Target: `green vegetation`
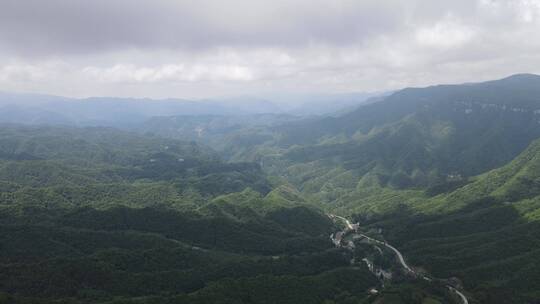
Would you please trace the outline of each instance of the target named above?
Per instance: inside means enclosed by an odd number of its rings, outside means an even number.
[[[317,117],[301,120],[291,116],[265,115],[234,117],[156,117],[128,132],[107,128],[25,127],[4,124],[0,130],[0,303],[375,303],[462,303],[446,286],[450,284],[464,290],[471,303],[534,303],[540,301],[540,140],[540,81],[537,75],[518,75],[502,80],[477,84],[406,89],[338,117]],[[341,214],[361,223],[361,230],[389,242],[402,251],[409,263],[434,277],[433,283],[400,274],[393,254],[361,243],[353,250],[334,248],[328,237],[339,229],[325,213]],[[398,274],[383,286],[360,260],[363,256]],[[369,295],[369,288],[380,289],[378,295]]]
[[[251,163],[224,163],[209,149],[196,144],[143,136],[102,128],[88,129],[4,126],[0,133],[0,189],[0,279],[1,301],[12,303],[48,303],[63,298],[68,303],[89,303],[166,301],[198,303],[251,296],[257,289],[275,286],[275,292],[268,293],[274,297],[283,296],[277,291],[287,285],[305,287],[291,292],[291,300],[307,294],[313,295],[313,304],[325,299],[339,301],[364,298],[366,288],[377,283],[365,268],[351,272],[345,268],[349,263],[348,253],[333,248],[328,240],[334,224],[324,215],[304,202],[294,190],[284,185],[273,190],[258,165]],[[359,279],[347,286],[335,285],[331,280],[343,280],[352,275]]]
[[[371,213],[373,209],[365,208],[366,212],[356,216],[369,227],[382,227],[385,236],[407,256],[410,263],[424,268],[436,277],[443,278],[457,277],[462,280],[464,288],[480,303],[518,303],[536,301],[539,295],[531,291],[540,289],[540,269],[537,265],[540,252],[540,196],[537,182],[540,178],[540,142],[536,141],[516,159],[507,165],[474,178],[467,184],[453,191],[432,197],[418,192],[416,197],[395,205],[391,200],[382,200],[378,203],[387,205],[386,209],[378,209],[376,213]],[[368,201],[366,207],[374,203]],[[379,194],[379,199],[385,195]]]

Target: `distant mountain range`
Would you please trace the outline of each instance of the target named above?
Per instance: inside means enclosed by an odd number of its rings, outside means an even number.
[[[296,97],[295,105],[284,105],[279,97],[271,101],[246,97],[224,100],[193,101],[92,98],[79,101],[60,97],[1,94],[0,122],[11,122],[0,127],[0,231],[0,255],[6,261],[0,264],[0,297],[26,304],[26,296],[52,299],[96,299],[91,303],[111,303],[112,298],[136,304],[151,298],[154,303],[228,303],[240,298],[247,303],[282,303],[284,287],[291,292],[284,303],[389,303],[539,303],[540,297],[540,75],[522,74],[487,82],[412,88],[364,99],[356,95],[310,97],[312,107],[302,108],[304,96]],[[329,214],[342,216],[359,223],[360,232],[395,246],[422,280],[396,267],[395,255],[383,246],[359,240],[336,249],[327,236],[339,230]],[[375,266],[392,273],[391,284],[383,284],[372,272]],[[71,126],[21,126],[17,124],[66,124]],[[259,301],[252,301],[252,294],[263,294]],[[381,291],[375,298],[371,292],[374,286]],[[341,108],[319,106],[333,102]],[[458,289],[469,301],[455,296]]]
[[[24,95],[1,93],[0,98],[0,122],[21,122],[29,124],[62,124],[122,126],[138,123],[153,116],[186,115],[230,115],[264,113],[272,113],[279,112],[279,108],[267,101],[258,99],[224,100],[205,100],[197,101],[168,99],[162,100],[119,98],[100,98],[74,99],[60,97],[36,95]]]
[[[237,160],[258,161],[272,168],[286,169],[285,163],[297,168],[302,163],[307,177],[323,169],[324,175],[316,178],[330,182],[345,171],[362,180],[400,188],[426,186],[459,177],[473,176],[505,164],[522,152],[533,140],[540,137],[540,76],[529,74],[519,74],[504,79],[486,82],[404,89],[387,96],[373,98],[345,113],[332,115],[304,117],[285,115],[257,115],[227,118],[222,116],[192,117],[179,116],[167,117],[155,117],[140,125],[136,130],[176,139],[201,141]],[[298,186],[318,193],[321,187],[312,185],[312,178],[301,178]],[[286,174],[282,171],[275,174]]]
[[[522,152],[533,140],[540,137],[540,75],[521,74],[499,80],[473,84],[435,86],[426,88],[412,88],[399,91],[375,103],[362,106],[355,110],[337,117],[326,117],[294,121],[272,127],[273,138],[264,144],[282,147],[282,159],[296,165],[303,163],[317,167],[342,168],[360,176],[370,174],[378,177],[379,182],[400,187],[408,187],[428,183],[449,176],[469,176],[478,174],[505,164]]]
[[[4,93],[0,92],[0,123],[50,124],[57,125],[108,126],[125,127],[140,123],[152,117],[159,116],[191,116],[208,115],[231,116],[261,114],[277,114],[290,113],[301,116],[331,114],[362,103],[373,95],[369,94],[304,95],[297,95],[290,100],[283,100],[283,96],[272,101],[256,97],[242,96],[238,97],[195,100],[171,99],[148,99],[97,97],[78,99],[46,95]]]

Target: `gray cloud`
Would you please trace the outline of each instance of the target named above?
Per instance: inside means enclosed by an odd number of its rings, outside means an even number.
[[[5,46],[18,52],[42,54],[60,54],[66,52],[92,52],[125,48],[203,48],[227,45],[246,46],[300,46],[312,43],[348,44],[363,41],[374,34],[396,30],[400,25],[400,12],[389,3],[381,5],[379,1],[329,1],[323,0],[303,1],[278,1],[243,0],[221,1],[201,0],[197,1],[151,0],[2,0],[0,14],[0,38]]]
[[[349,91],[394,89],[403,86],[488,79],[518,72],[539,72],[540,65],[540,0],[463,0],[449,1],[413,0],[408,1],[354,0],[223,0],[0,0],[0,90],[37,91],[78,96],[95,95],[133,95],[174,97],[254,93],[277,91]]]

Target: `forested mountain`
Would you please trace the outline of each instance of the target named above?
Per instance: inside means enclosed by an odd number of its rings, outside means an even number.
[[[483,83],[404,90],[379,103],[361,109],[334,121],[334,131],[327,125],[321,128],[324,132],[318,135],[314,122],[297,139],[304,138],[307,144],[282,150],[286,160],[286,175],[306,193],[314,193],[309,197],[328,203],[325,208],[345,214],[353,212],[365,230],[383,229],[382,236],[403,250],[410,262],[439,278],[459,278],[473,300],[482,303],[535,303],[539,298],[540,270],[537,266],[540,246],[540,192],[539,188],[540,148],[539,138],[540,77],[533,75],[517,75],[502,80]],[[286,134],[301,132],[303,125],[299,123],[288,127]],[[339,143],[325,143],[325,136],[342,136]],[[386,102],[390,111],[403,106],[400,112],[380,114]],[[344,119],[357,116],[358,121]]]
[[[263,143],[272,138],[271,131],[267,130],[270,127],[280,125],[284,123],[301,119],[302,117],[285,114],[256,114],[252,115],[237,115],[233,116],[219,115],[159,116],[153,117],[130,129],[143,134],[159,136],[161,137],[202,142],[221,152],[229,146],[234,144],[236,147],[251,146]]]
[[[524,74],[488,82],[406,89],[341,116],[299,120],[248,130],[232,130],[217,147],[230,158],[255,161],[261,164],[266,172],[283,178],[298,188],[304,198],[331,212],[354,214],[365,229],[382,228],[382,236],[400,247],[411,262],[439,278],[460,278],[473,303],[535,303],[540,297],[535,290],[539,289],[538,249],[540,245],[538,170],[540,126],[540,76]]]
[[[469,183],[453,191],[432,197],[419,194],[415,197],[410,197],[400,202],[394,202],[393,210],[368,219],[360,207],[358,217],[364,224],[384,228],[386,237],[400,246],[413,264],[420,265],[436,276],[441,278],[456,277],[462,279],[465,289],[474,295],[475,300],[481,303],[533,303],[539,299],[540,280],[539,256],[540,252],[540,141],[537,140],[514,160],[507,165],[471,179]],[[392,204],[392,202],[380,200],[377,204]],[[365,210],[370,208],[364,205]]]
[[[379,283],[366,269],[346,269],[350,258],[347,252],[332,248],[327,236],[334,230],[334,224],[328,217],[301,199],[296,192],[285,185],[273,189],[256,163],[224,163],[211,149],[192,143],[138,135],[106,128],[25,127],[3,124],[0,135],[0,303],[61,303],[112,303],[166,303],[205,303],[223,301],[227,303],[239,297],[251,297],[250,292],[269,288],[277,291],[269,295],[278,301],[280,286],[291,284],[303,287],[292,291],[289,298],[283,302],[294,303],[310,294],[309,303],[318,303],[325,299],[335,299],[339,302],[365,298],[364,290]],[[264,304],[265,298],[249,301]],[[352,276],[358,279],[348,282],[347,278]]]
[[[0,0],[0,304],[540,304],[540,73],[540,40],[540,0],[405,1],[303,0],[286,1],[208,0],[114,0]]]
[[[237,138],[243,139],[248,145],[239,145],[231,141],[222,149],[234,159],[247,159],[262,163],[270,172],[288,177],[297,187],[312,193],[321,192],[326,184],[354,188],[358,182],[381,185],[399,189],[432,186],[469,177],[503,165],[513,159],[540,135],[540,75],[516,75],[500,80],[474,84],[448,85],[401,90],[377,102],[363,106],[354,111],[338,117],[329,117],[295,121],[250,132],[236,133]],[[344,179],[356,181],[342,183]]]
[[[405,89],[341,115],[305,118],[282,114],[233,115],[170,115],[153,117],[120,130],[107,127],[78,128],[66,126],[3,124],[0,131],[0,303],[382,303],[463,303],[447,286],[460,288],[471,303],[534,303],[540,299],[540,175],[540,75],[518,75],[490,82]],[[331,214],[341,215],[360,223],[359,231],[382,241],[378,245],[352,236]],[[404,272],[386,242],[398,248],[416,271],[432,281]],[[345,231],[343,240],[335,249],[336,231]],[[394,275],[391,279],[381,277],[374,265]],[[381,292],[367,293],[372,288]]]

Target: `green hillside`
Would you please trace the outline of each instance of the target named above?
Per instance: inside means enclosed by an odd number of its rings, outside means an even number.
[[[439,86],[401,90],[377,102],[360,107],[356,110],[338,117],[312,118],[259,129],[244,129],[240,132],[231,131],[216,147],[235,160],[248,160],[260,162],[268,172],[286,177],[298,187],[309,192],[321,192],[325,183],[314,184],[312,176],[320,177],[320,172],[325,172],[326,182],[341,186],[340,173],[336,176],[328,176],[326,172],[338,170],[345,171],[357,180],[368,174],[376,179],[376,183],[398,189],[430,186],[452,180],[476,175],[503,165],[513,159],[540,135],[540,101],[539,97],[540,77],[535,75],[516,75],[505,79],[485,83]],[[242,142],[231,140],[234,138],[245,138]],[[300,176],[295,172],[296,168],[302,171]],[[350,189],[357,185],[347,185]]]
[[[466,294],[470,303],[533,303],[540,300],[540,148],[540,76],[518,75],[492,82],[405,89],[337,117],[314,117],[302,120],[288,116],[262,115],[251,117],[157,117],[128,131],[105,128],[89,128],[1,125],[0,138],[0,303],[302,303],[461,303],[446,286],[451,282]],[[393,253],[356,239],[354,249],[335,248],[328,236],[343,228],[326,214],[340,214],[360,223],[360,230],[390,243],[401,251],[409,263],[435,279],[433,283],[404,274]],[[383,282],[371,272],[361,258],[369,258],[395,275]],[[367,294],[373,286],[381,291],[377,296]]]
[[[274,190],[265,195],[254,192],[243,192],[219,197],[201,209],[210,214],[217,214],[239,221],[252,216],[253,206],[265,206],[254,213],[269,219],[276,208],[290,206],[290,197],[302,206],[288,216],[279,215],[284,220],[272,219],[284,225],[298,217],[310,222],[303,212],[312,206],[334,213],[353,216],[369,231],[383,230],[380,235],[402,250],[410,262],[439,278],[458,277],[473,303],[535,303],[540,297],[538,258],[540,225],[540,143],[536,141],[540,136],[540,76],[523,74],[489,82],[405,89],[338,117],[322,117],[291,121],[280,124],[230,130],[222,138],[208,142],[231,160],[257,162],[286,192]],[[322,231],[317,226],[286,226],[300,231]],[[280,193],[281,199],[273,198],[274,193]]]
[[[439,278],[457,277],[463,280],[464,286],[480,303],[526,303],[540,299],[540,270],[538,260],[540,250],[540,141],[535,141],[530,147],[509,164],[474,178],[470,183],[456,190],[430,198],[419,198],[400,205],[394,211],[371,220],[365,220],[364,215],[358,214],[365,224],[384,228],[384,235],[401,248],[413,265],[421,266]]]
[[[473,300],[482,303],[517,303],[538,301],[539,284],[538,256],[540,225],[540,176],[540,143],[535,141],[540,135],[540,77],[533,75],[517,75],[505,79],[483,83],[401,90],[379,102],[362,107],[341,117],[316,119],[285,124],[272,128],[273,138],[261,144],[242,147],[235,158],[259,161],[267,172],[280,176],[296,187],[306,200],[332,212],[354,215],[367,228],[382,228],[382,235],[401,249],[413,265],[421,266],[438,278],[458,277]]]
[[[233,297],[250,297],[253,290],[273,287],[268,296],[278,297],[281,286],[305,286],[296,290],[295,300],[310,293],[313,304],[325,300],[348,301],[365,298],[365,290],[379,283],[365,268],[349,270],[349,252],[332,248],[327,236],[336,228],[326,215],[306,203],[293,189],[283,186],[274,189],[256,163],[225,163],[210,149],[194,143],[144,136],[103,128],[24,127],[4,125],[0,134],[0,303],[145,303],[149,301],[193,303],[224,301]],[[353,284],[343,285],[338,283],[353,275],[361,278]]]

